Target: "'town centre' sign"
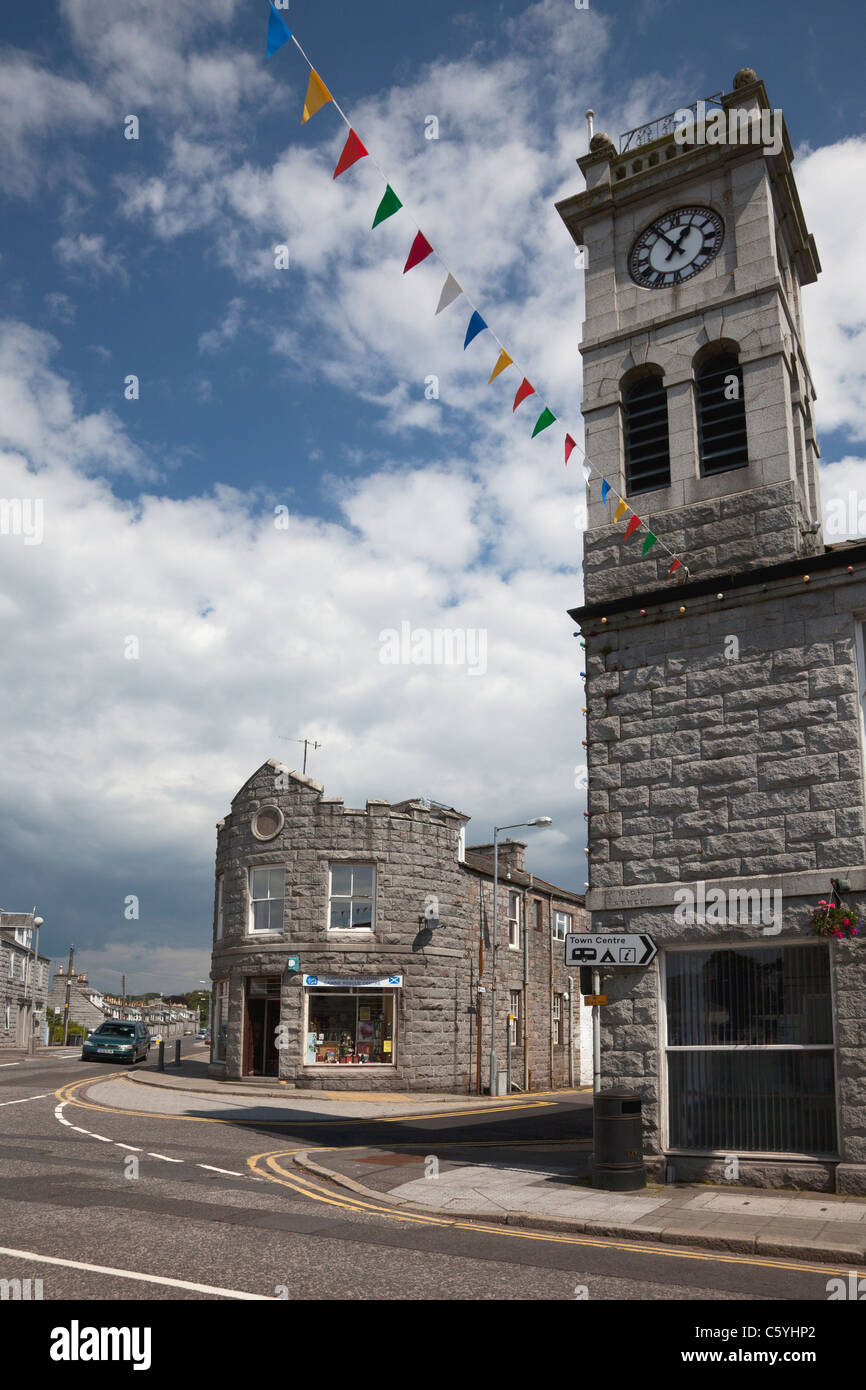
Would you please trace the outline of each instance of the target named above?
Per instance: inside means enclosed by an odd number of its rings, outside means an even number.
[[[657,947],[654,939],[645,934],[624,934],[606,933],[597,935],[582,933],[565,935],[565,965],[591,965],[597,967],[647,967],[657,955]]]

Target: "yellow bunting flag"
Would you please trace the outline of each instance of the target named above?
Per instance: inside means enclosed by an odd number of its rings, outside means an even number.
[[[613,518],[612,524],[616,525],[628,509],[628,505],[621,499],[618,505]]]
[[[332,100],[331,95],[324,83],[315,70],[311,70],[302,119],[302,123],[306,122],[326,104]]]
[[[488,385],[503,371],[512,364],[512,360],[506,350],[502,349],[496,364],[488,381]]]

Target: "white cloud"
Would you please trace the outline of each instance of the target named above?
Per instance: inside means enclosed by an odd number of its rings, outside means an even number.
[[[807,349],[818,395],[816,415],[819,430],[847,430],[855,441],[866,439],[866,283],[862,271],[859,237],[851,232],[866,222],[866,137],[849,139],[799,156],[795,170],[808,228],[814,234],[823,270],[816,286],[806,287],[803,294]]]
[[[107,248],[105,235],[79,233],[60,237],[54,244],[54,250],[60,262],[69,269],[87,272],[94,277],[101,275],[118,277],[125,284],[129,280],[120,253]]]
[[[44,295],[43,300],[48,316],[66,324],[73,322],[75,318],[76,310],[74,303],[64,292],[52,292]]]
[[[229,302],[226,313],[217,328],[207,331],[199,336],[199,350],[206,353],[214,353],[218,351],[236,338],[242,324],[242,316],[244,305],[243,299],[235,297]]]
[[[524,800],[527,783],[546,788],[545,808],[577,836],[580,811],[572,785],[575,679],[565,608],[576,600],[575,578],[550,570],[550,555],[527,548],[504,578],[495,547],[501,532],[486,516],[485,480],[445,469],[404,474],[392,468],[343,487],[346,526],[293,514],[288,531],[274,527],[273,498],[216,485],[211,494],[180,499],[148,493],[128,502],[82,469],[100,455],[103,467],[138,456],[117,421],[87,414],[49,362],[56,345],[49,336],[8,322],[0,327],[0,373],[18,384],[0,395],[0,439],[15,442],[0,457],[0,496],[43,498],[44,541],[26,549],[17,536],[0,539],[0,591],[6,595],[4,661],[15,674],[0,735],[0,814],[11,828],[7,848],[16,861],[41,862],[45,821],[64,828],[52,851],[54,873],[83,879],[82,903],[106,896],[117,905],[117,939],[121,938],[123,896],[135,892],[142,900],[140,931],[157,951],[178,949],[177,970],[194,984],[207,960],[214,824],[247,774],[268,756],[287,756],[279,737],[309,731],[325,745],[316,755],[315,775],[350,804],[425,791],[482,819]],[[488,635],[488,672],[483,678],[445,667],[387,666],[380,659],[379,633],[405,620],[416,626],[484,629]],[[552,844],[547,863],[539,845],[535,867],[573,882],[583,864]],[[99,984],[98,969],[116,968],[113,945],[105,957],[81,958]],[[139,660],[123,657],[130,635],[140,642]],[[199,940],[202,954],[184,960]],[[526,732],[544,727],[542,741]]]
[[[81,176],[75,160],[68,162],[58,154],[59,147],[70,137],[79,137],[104,125],[110,119],[110,107],[104,96],[79,79],[72,80],[47,71],[26,55],[12,51],[0,55],[0,186],[8,193],[27,198],[34,195],[43,180],[77,182]]]

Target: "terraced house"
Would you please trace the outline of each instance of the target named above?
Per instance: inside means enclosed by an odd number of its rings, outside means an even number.
[[[230,813],[218,825],[212,978],[215,986],[211,1074],[233,1078],[272,1075],[301,1088],[476,1091],[490,1087],[488,1054],[493,998],[492,936],[493,874],[490,846],[465,847],[466,815],[422,798],[395,803],[369,799],[364,809],[350,809],[312,780],[271,760],[258,769],[234,797]],[[583,896],[535,878],[525,867],[525,845],[511,841],[500,846],[496,972],[496,1057],[517,1089],[563,1086],[579,1082],[581,1010],[564,965],[564,934],[585,926]],[[503,1084],[497,1065],[496,1093]]]

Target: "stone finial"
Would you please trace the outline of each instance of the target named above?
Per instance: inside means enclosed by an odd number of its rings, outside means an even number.
[[[594,154],[604,154],[610,156],[616,155],[616,149],[614,143],[609,135],[604,132],[595,133],[589,143],[590,152]]]
[[[751,84],[758,80],[756,71],[750,67],[743,67],[735,75],[733,79],[733,90],[738,90]]]

